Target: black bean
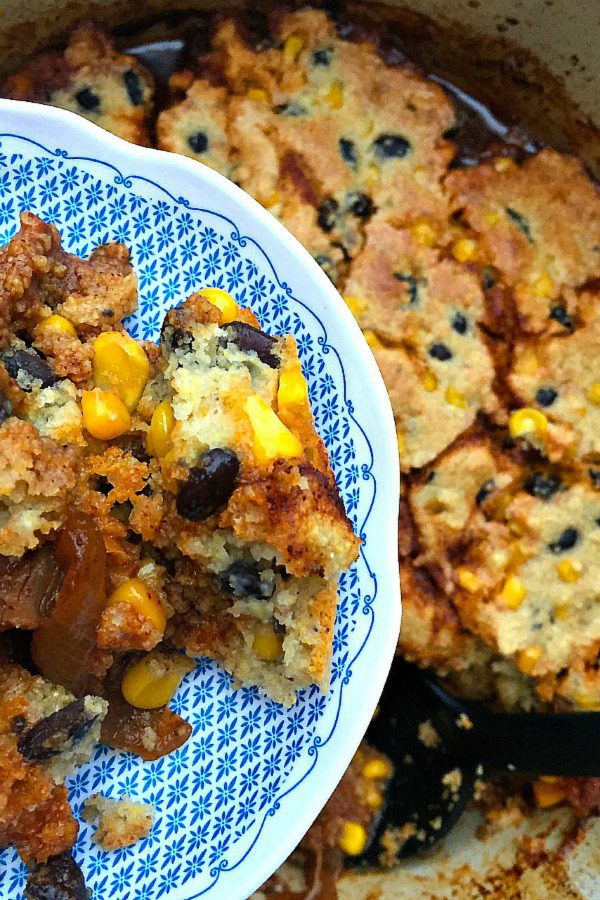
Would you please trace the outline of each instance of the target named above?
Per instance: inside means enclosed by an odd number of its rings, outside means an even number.
[[[347,138],[341,138],[339,141],[339,148],[342,158],[346,164],[352,168],[356,167],[357,159],[356,148],[354,142]]]
[[[498,274],[496,270],[492,267],[489,266],[483,269],[482,276],[482,286],[485,291],[489,290],[497,283],[498,279]]]
[[[131,102],[134,106],[138,106],[142,104],[143,100],[143,88],[141,80],[137,73],[131,69],[124,72],[124,80],[126,89]]]
[[[419,283],[413,276],[397,272],[399,273],[393,273],[393,278],[407,285],[408,296],[410,305],[416,306],[419,301]]]
[[[51,857],[43,863],[36,864],[29,874],[27,880],[24,893],[25,900],[89,900],[90,894],[86,887],[84,877],[79,867],[69,852],[65,852],[57,856]]]
[[[595,487],[600,488],[600,469],[596,469],[590,468],[589,471],[589,475],[592,482]]]
[[[72,747],[84,738],[98,717],[86,710],[86,702],[83,698],[74,701],[39,721],[20,736],[17,746],[19,752],[27,759],[33,761],[43,761],[59,754]]]
[[[536,400],[538,404],[544,407],[548,407],[552,405],[557,398],[558,394],[556,390],[551,387],[541,387],[536,394]]]
[[[286,626],[275,618],[272,618],[272,627],[275,634],[282,636],[286,634],[287,630]]]
[[[26,717],[22,714],[18,714],[10,720],[10,728],[13,733],[17,735],[22,734],[27,726],[27,721]]]
[[[369,196],[361,192],[353,192],[348,195],[349,207],[350,212],[358,218],[365,219],[372,215],[374,208],[373,202]]]
[[[561,553],[572,549],[578,542],[580,536],[578,531],[574,527],[569,527],[564,530],[556,541],[550,543],[548,547],[551,552],[555,554]]]
[[[453,356],[452,352],[448,346],[440,342],[432,345],[429,349],[429,356],[440,361],[449,361]]]
[[[528,477],[524,483],[524,487],[527,493],[541,500],[548,501],[561,489],[562,483],[559,477],[551,475],[546,476],[539,472],[537,472]]]
[[[266,570],[267,578],[256,561],[249,561],[239,561],[234,563],[226,570],[219,574],[217,578],[219,585],[224,592],[240,598],[270,599],[275,591],[275,579],[271,570]]]
[[[386,159],[395,158],[400,159],[406,157],[411,149],[411,145],[409,141],[400,135],[388,134],[384,134],[377,138],[373,144],[376,156],[381,159]]]
[[[331,48],[323,48],[314,51],[312,57],[313,66],[328,67],[330,66],[332,54],[333,52]]]
[[[574,325],[573,318],[568,313],[565,306],[561,304],[559,304],[552,307],[549,314],[549,318],[555,320],[563,327],[569,331],[573,331]]]
[[[75,94],[75,99],[81,108],[87,111],[92,111],[98,108],[100,104],[100,99],[97,94],[94,93],[91,88],[87,87],[82,89]]]
[[[208,136],[203,131],[198,131],[188,136],[188,143],[193,152],[197,154],[202,154],[207,151],[209,144]]]
[[[482,505],[488,498],[495,489],[495,483],[493,479],[488,479],[481,485],[475,497],[475,501],[478,506]]]
[[[17,380],[19,374],[22,373],[37,381],[41,382],[41,387],[43,388],[54,385],[59,379],[49,364],[43,359],[34,350],[18,350],[4,357],[3,361],[6,369],[11,378]],[[27,391],[31,388],[25,387],[23,389]]]
[[[222,340],[226,343],[231,342],[244,352],[254,352],[263,363],[274,369],[278,368],[280,364],[280,356],[273,352],[278,346],[278,339],[246,323],[235,321],[223,326],[227,336]]]
[[[465,315],[458,311],[454,313],[451,322],[451,326],[456,333],[463,335],[467,332],[468,328],[468,321]]]
[[[298,103],[293,101],[280,104],[275,107],[275,112],[279,115],[291,117],[299,117],[307,113],[307,108]]]
[[[327,233],[331,232],[335,226],[336,222],[336,216],[338,211],[339,205],[335,199],[330,197],[321,202],[317,211],[317,221],[320,228]]]
[[[212,448],[202,453],[196,466],[190,469],[187,481],[180,486],[176,502],[177,513],[190,521],[203,521],[219,510],[225,507],[236,486],[240,467],[239,461],[234,451],[224,448]]]
[[[12,405],[5,393],[0,389],[0,424],[1,424],[12,415],[13,410]]]
[[[529,225],[524,217],[511,207],[506,207],[505,211],[510,220],[519,228],[531,244],[535,243],[533,239]]]

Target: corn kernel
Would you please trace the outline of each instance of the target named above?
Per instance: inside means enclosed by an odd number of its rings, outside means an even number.
[[[464,567],[459,567],[457,571],[457,576],[459,585],[471,593],[474,593],[481,589],[482,584],[479,578],[470,570]]]
[[[554,605],[552,612],[555,621],[566,621],[569,617],[570,614],[569,609],[569,604],[565,603],[558,603]]]
[[[345,821],[343,827],[342,833],[338,841],[338,845],[344,853],[350,856],[359,856],[364,850],[367,843],[367,833],[363,826],[358,823],[351,821]]]
[[[536,779],[533,783],[533,790],[536,802],[539,808],[547,808],[555,805],[561,802],[566,796],[566,792],[562,780],[546,776]]]
[[[492,226],[498,223],[500,219],[500,214],[495,211],[489,211],[484,214],[484,218],[487,224]]]
[[[247,98],[252,101],[266,103],[269,101],[269,97],[265,89],[259,88],[250,88],[247,93]]]
[[[494,166],[495,170],[500,173],[507,171],[514,167],[516,164],[514,160],[510,157],[504,157],[495,161]]]
[[[509,610],[515,610],[519,608],[525,599],[526,593],[526,589],[521,580],[517,575],[510,575],[506,580],[499,596]]]
[[[170,403],[165,400],[158,404],[153,412],[146,442],[146,449],[149,455],[159,458],[165,457],[171,448],[171,434],[175,424],[175,417]]]
[[[368,330],[363,332],[364,337],[368,345],[372,350],[380,348],[383,346],[382,343],[375,333]]]
[[[365,800],[368,806],[374,809],[378,809],[382,806],[383,800],[383,795],[376,787],[372,786],[365,792]]]
[[[267,464],[279,458],[285,458],[298,457],[302,455],[302,447],[298,439],[279,418],[263,397],[258,394],[251,394],[244,403],[244,409],[249,419],[253,434],[254,453],[258,461],[263,464]]]
[[[435,391],[438,386],[438,382],[436,377],[434,373],[428,370],[424,374],[422,380],[423,386],[426,391],[431,393]]]
[[[529,348],[518,357],[516,368],[519,375],[535,375],[539,368],[540,364],[538,356],[533,349]]]
[[[600,382],[595,382],[592,386],[587,392],[587,398],[593,405],[600,406]]]
[[[581,578],[582,572],[582,566],[578,563],[573,563],[570,559],[565,559],[557,564],[557,572],[561,580],[566,583],[576,583]]]
[[[369,164],[366,168],[364,180],[366,186],[372,187],[374,185],[379,181],[380,177],[380,170],[378,166],[374,164]]]
[[[466,399],[462,393],[452,386],[449,386],[445,393],[445,401],[450,405],[462,409],[468,409],[468,404]]]
[[[277,395],[277,404],[279,412],[299,407],[305,407],[308,403],[308,387],[299,362],[294,361],[292,364],[283,366],[280,371],[279,383]]]
[[[518,668],[526,674],[532,674],[538,661],[539,661],[542,655],[542,650],[540,647],[532,645],[519,651],[517,661]]]
[[[451,249],[452,254],[457,261],[461,263],[464,263],[473,259],[475,255],[477,246],[475,240],[468,238],[462,238],[454,242]]]
[[[364,312],[366,308],[366,304],[360,297],[353,295],[346,295],[343,299],[355,318],[359,318]]]
[[[129,412],[134,412],[150,375],[150,365],[144,349],[126,333],[106,332],[98,336],[94,342],[93,373],[95,387],[116,393],[124,403]]]
[[[334,81],[326,95],[326,100],[330,108],[336,110],[340,109],[343,104],[343,85],[338,81]]]
[[[401,458],[406,452],[406,443],[405,438],[401,431],[400,432],[397,428],[396,433],[397,437],[398,451]]]
[[[285,41],[283,49],[283,55],[286,60],[290,62],[295,60],[303,48],[303,41],[298,35],[290,35]]]
[[[194,663],[183,655],[164,660],[158,654],[150,653],[144,656],[126,670],[122,680],[121,688],[123,696],[128,703],[135,707],[142,709],[152,709],[164,706],[169,702],[180,684],[184,676],[194,669]]]
[[[410,229],[411,233],[417,242],[425,246],[431,247],[435,244],[437,237],[437,232],[429,222],[425,219],[420,219],[412,225]]]
[[[587,711],[600,711],[600,702],[598,697],[586,691],[580,691],[574,695],[573,700],[578,707]]]
[[[552,296],[554,289],[554,281],[548,273],[544,273],[536,280],[533,286],[533,292],[535,296],[542,298],[547,298]]]
[[[84,391],[82,395],[82,411],[84,424],[89,433],[94,437],[101,440],[110,440],[126,433],[131,428],[131,417],[124,403],[116,393],[105,391],[96,388],[91,391]]]
[[[509,430],[510,436],[514,438],[526,435],[534,435],[541,436],[546,432],[547,426],[547,419],[545,415],[537,410],[529,408],[522,408],[512,413],[509,419]]]
[[[222,315],[222,322],[225,324],[232,322],[237,318],[239,312],[238,307],[233,297],[227,292],[221,289],[212,287],[208,287],[200,289],[199,294],[218,309]]]
[[[166,616],[158,594],[153,590],[140,578],[130,578],[116,589],[109,597],[108,604],[127,603],[134,607],[144,618],[150,620],[155,629],[164,632],[166,624]]]
[[[38,325],[36,329],[36,334],[39,335],[47,333],[49,331],[58,331],[67,334],[72,337],[76,338],[77,334],[76,330],[71,322],[66,318],[62,316],[53,314],[42,320]]]
[[[390,764],[386,759],[380,758],[375,758],[367,762],[362,769],[362,776],[369,780],[382,780],[390,778],[392,774],[392,768]]]
[[[270,625],[263,624],[259,624],[256,628],[253,639],[253,651],[262,661],[274,661],[280,657],[282,652],[282,637],[276,634]]]

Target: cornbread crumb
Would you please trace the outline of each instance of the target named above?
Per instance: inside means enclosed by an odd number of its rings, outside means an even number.
[[[98,826],[93,839],[104,851],[110,851],[133,845],[138,841],[148,836],[151,831],[154,809],[151,805],[139,803],[127,796],[119,800],[107,798],[100,794],[94,794],[84,802],[83,818],[90,824],[97,822]]]

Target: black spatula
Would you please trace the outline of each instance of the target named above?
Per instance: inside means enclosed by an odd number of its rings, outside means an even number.
[[[370,726],[368,737],[370,743],[392,759],[396,772],[389,786],[381,816],[361,863],[376,864],[381,850],[379,839],[388,828],[413,823],[418,834],[407,839],[397,854],[404,857],[432,848],[452,829],[472,796],[475,778],[495,774],[513,772],[535,776],[539,775],[600,777],[600,714],[592,712],[570,713],[498,713],[491,711],[482,703],[459,700],[447,693],[430,675],[398,659],[382,696],[379,714]],[[428,721],[439,737],[439,742],[427,726],[423,730],[426,743],[419,739],[419,726]]]

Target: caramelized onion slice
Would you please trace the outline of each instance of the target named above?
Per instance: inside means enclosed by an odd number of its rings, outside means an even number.
[[[90,659],[96,648],[96,631],[106,602],[105,579],[105,548],[101,533],[91,518],[78,511],[73,513],[63,529],[53,549],[58,563],[66,573],[49,616],[34,632],[31,649],[34,662],[42,674],[51,681],[63,686],[79,697],[93,689],[93,680],[90,674]]]
[[[192,727],[177,714],[166,708],[146,710],[136,708],[127,703],[121,692],[121,683],[124,669],[129,665],[134,657],[129,655],[116,660],[105,679],[105,696],[109,703],[108,713],[102,724],[101,742],[114,749],[131,752],[148,761],[154,760],[174,751],[185,743],[192,733]]]

